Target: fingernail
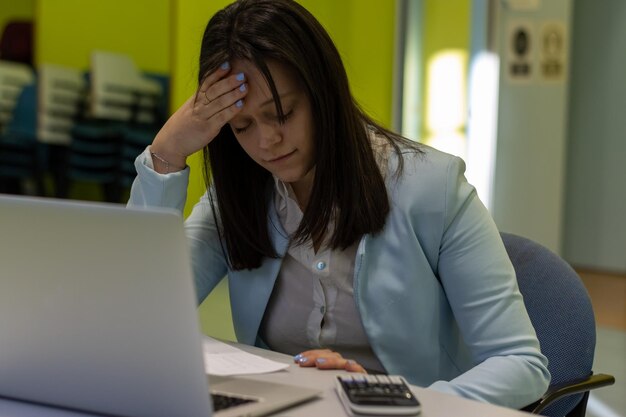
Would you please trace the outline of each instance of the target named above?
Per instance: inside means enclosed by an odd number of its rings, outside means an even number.
[[[303,358],[298,359],[298,362],[302,364],[307,362],[308,360],[309,359],[305,357],[301,357]]]
[[[294,360],[297,361],[298,361],[303,357],[302,354],[298,354],[294,356]]]
[[[239,88],[239,89],[241,92],[245,92],[246,90],[246,84],[242,84]]]
[[[318,358],[317,360],[316,358],[316,363],[320,364],[324,364],[326,361],[326,359],[324,358]]]
[[[354,365],[356,362],[353,360],[347,360],[346,365]]]
[[[231,67],[230,66],[229,62],[225,62],[219,67],[223,70],[227,70]]]
[[[245,77],[243,73],[239,73],[236,75],[236,79],[239,81],[243,81],[245,78]]]
[[[241,100],[239,100],[235,103],[236,107],[240,108],[243,107],[243,101]]]

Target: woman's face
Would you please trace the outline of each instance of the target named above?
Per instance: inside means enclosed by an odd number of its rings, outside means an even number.
[[[229,123],[236,138],[247,154],[257,163],[284,182],[291,183],[294,188],[310,191],[314,174],[314,159],[315,155],[312,118],[310,103],[307,94],[295,74],[288,66],[272,61],[267,62],[282,104],[285,121],[281,126],[279,122],[274,100],[269,87],[262,75],[250,61],[232,61],[232,73],[244,72],[248,90],[242,110]]]

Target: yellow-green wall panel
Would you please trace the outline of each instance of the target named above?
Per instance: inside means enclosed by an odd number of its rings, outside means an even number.
[[[465,51],[469,51],[470,32],[471,0],[424,0],[424,21],[422,49],[422,74],[426,74],[422,79],[422,85],[420,89],[423,95],[422,100],[426,103],[427,86],[429,82],[428,75],[428,65],[436,54],[444,50],[452,49]],[[426,127],[426,123],[422,123],[421,139],[427,137],[429,133]],[[422,120],[426,120],[428,108],[424,104],[422,116]]]
[[[91,50],[98,49],[124,53],[130,55],[141,70],[151,72],[165,74],[169,73],[170,55],[170,0],[91,0],[38,0],[36,10],[36,40],[35,63],[53,63],[88,70]]]
[[[393,79],[392,81],[395,23],[395,1],[351,0],[349,27],[349,44],[343,48],[345,52],[344,59],[353,93],[357,100],[366,112],[384,125],[390,128],[392,116],[392,97]],[[329,2],[329,7],[333,7],[333,2]]]
[[[0,0],[0,33],[8,22],[12,20],[33,20],[35,12],[35,0]]]

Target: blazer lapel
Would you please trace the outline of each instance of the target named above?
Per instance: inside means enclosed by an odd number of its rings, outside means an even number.
[[[258,330],[282,263],[282,259],[288,248],[289,240],[279,219],[273,203],[270,203],[268,225],[270,236],[279,258],[275,259],[266,258],[259,268],[252,270],[232,271],[229,275],[229,289],[234,327],[238,342],[254,345],[257,337]]]

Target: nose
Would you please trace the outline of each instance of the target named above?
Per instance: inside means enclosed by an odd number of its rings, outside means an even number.
[[[271,123],[259,123],[259,147],[263,149],[269,149],[277,143],[281,141],[281,136],[279,128],[277,124]]]

